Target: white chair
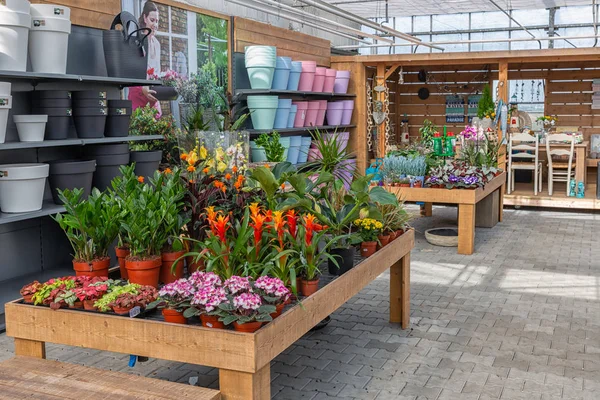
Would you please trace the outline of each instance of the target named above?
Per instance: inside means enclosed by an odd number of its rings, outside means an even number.
[[[546,139],[546,147],[548,159],[548,194],[551,196],[553,192],[553,182],[566,182],[566,193],[569,197],[570,183],[571,179],[575,179],[575,171],[573,167],[575,136],[564,134],[549,134]],[[557,162],[552,160],[552,155],[557,156],[568,156],[568,162]],[[550,143],[561,143],[567,145],[567,148],[562,148],[552,147]]]
[[[539,138],[537,134],[534,136],[524,133],[515,133],[510,136],[509,144],[507,153],[508,155],[508,183],[507,195],[515,190],[515,170],[526,170],[533,171],[534,179],[534,195],[542,191],[542,163],[539,159]]]

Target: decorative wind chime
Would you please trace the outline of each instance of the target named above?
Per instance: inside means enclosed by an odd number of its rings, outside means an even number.
[[[391,131],[389,114],[389,88],[385,85],[376,84],[378,80],[383,79],[383,77],[375,77],[372,88],[367,85],[367,112],[368,116],[367,123],[367,143],[369,151],[373,151],[373,129],[376,128],[379,134],[380,127],[385,121],[385,129],[383,133],[385,138],[385,148],[381,149],[376,145],[376,157],[383,156],[389,144],[390,133]],[[382,150],[383,154],[378,153]]]

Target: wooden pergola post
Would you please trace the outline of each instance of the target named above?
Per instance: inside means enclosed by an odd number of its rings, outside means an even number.
[[[498,100],[502,100],[508,108],[508,98],[509,94],[508,81],[508,62],[499,62],[498,85]],[[498,160],[498,164],[499,168],[505,169],[506,157],[505,146],[503,146],[504,150],[500,149],[501,155]],[[500,121],[500,127],[498,127],[498,140],[502,142],[502,132],[501,127],[502,121]]]
[[[386,140],[385,136],[386,126],[385,120],[383,123],[377,126],[378,140],[377,147],[378,145],[378,152],[376,152],[376,157],[383,157],[386,152]],[[386,78],[385,80],[386,65],[382,63],[377,65],[377,69],[376,84],[379,86],[387,87]],[[385,92],[377,92],[377,100],[383,102],[385,99]]]

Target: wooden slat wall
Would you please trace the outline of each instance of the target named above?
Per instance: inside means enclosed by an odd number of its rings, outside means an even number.
[[[50,4],[54,4],[63,5],[71,8],[71,21],[73,25],[83,26],[101,29],[109,29],[114,18],[121,10],[121,0],[54,0],[50,1],[40,0],[34,0],[33,3]]]
[[[277,47],[277,55],[292,57],[293,60],[307,60],[316,61],[319,66],[330,67],[331,45],[330,41],[301,33],[238,17],[234,17],[234,30],[235,52],[244,52],[244,47],[252,45],[268,45]]]

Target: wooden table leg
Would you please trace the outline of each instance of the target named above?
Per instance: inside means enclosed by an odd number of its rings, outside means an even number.
[[[390,315],[389,319],[391,323],[401,323],[401,329],[407,329],[410,324],[410,252],[400,260],[391,266],[390,271]]]
[[[46,359],[45,342],[29,340],[27,339],[14,338],[15,355],[22,356],[26,356],[39,358]]]
[[[504,199],[505,189],[505,185],[503,185],[498,189],[499,191],[499,211],[498,218],[499,222],[502,222],[503,220],[503,211]]]
[[[576,151],[576,164],[575,168],[576,184],[576,188],[579,181],[584,182],[584,186],[586,183],[586,171],[587,167],[586,152],[586,147],[577,147],[575,151]]]
[[[468,255],[473,254],[474,250],[475,228],[475,204],[459,204],[458,209],[458,254],[463,254]]]
[[[271,396],[270,387],[271,381],[270,368],[270,364],[268,364],[254,374],[250,373],[221,369],[219,371],[219,383],[222,400],[270,400]]]
[[[424,207],[425,217],[431,217],[432,215],[432,205],[434,204],[426,202],[425,204],[424,202]]]

